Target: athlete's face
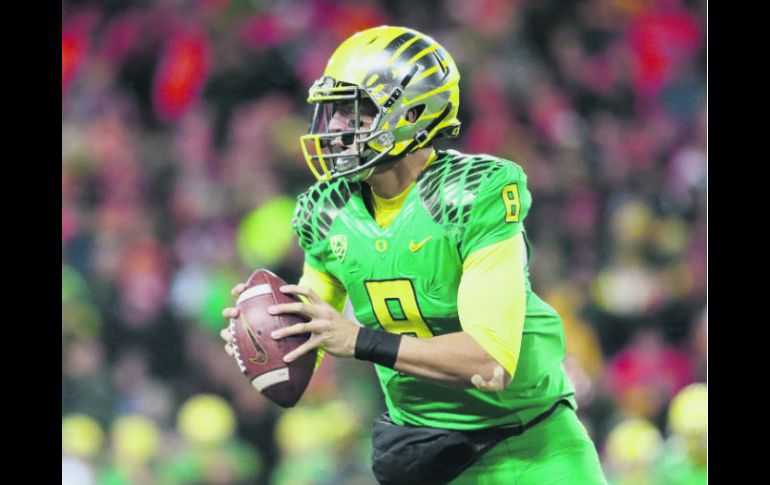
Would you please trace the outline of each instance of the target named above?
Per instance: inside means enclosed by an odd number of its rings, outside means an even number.
[[[376,109],[371,104],[362,102],[360,106],[359,123],[358,127],[355,126],[356,120],[354,107],[354,103],[350,101],[337,106],[335,111],[329,123],[329,131],[335,133],[355,130],[366,130],[370,128],[376,114]],[[352,135],[338,137],[334,139],[334,144],[342,151],[339,153],[352,153],[356,151],[354,140]],[[359,139],[363,137],[363,135],[359,135]]]

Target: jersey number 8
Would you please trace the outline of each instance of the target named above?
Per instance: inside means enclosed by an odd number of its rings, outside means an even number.
[[[375,316],[382,327],[386,330],[393,333],[407,334],[422,338],[432,337],[433,333],[422,316],[418,306],[412,281],[408,279],[395,279],[397,280],[374,281],[366,281],[365,285]]]
[[[505,219],[506,222],[518,222],[519,220],[520,205],[518,187],[516,183],[503,186],[502,195],[506,210]]]

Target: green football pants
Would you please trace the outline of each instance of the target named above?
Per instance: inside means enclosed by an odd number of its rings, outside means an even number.
[[[593,443],[573,410],[565,405],[561,405],[553,414],[521,435],[509,438],[499,443],[453,481],[451,485],[583,485],[608,484],[602,471],[597,452]]]

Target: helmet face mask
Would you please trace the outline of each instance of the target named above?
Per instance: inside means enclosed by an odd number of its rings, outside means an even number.
[[[384,108],[373,101],[365,91],[354,85],[342,85],[329,77],[322,77],[311,87],[308,102],[316,105],[307,135],[301,136],[302,150],[311,170],[318,180],[325,180],[340,176],[361,180],[364,173],[368,176],[371,172],[371,168],[384,157],[394,145],[391,134],[386,130],[376,128],[385,114]],[[368,144],[376,139],[385,149],[375,153]]]
[[[411,29],[384,26],[359,32],[345,41],[330,58],[323,76],[315,82],[309,91],[308,103],[315,105],[308,133],[300,138],[303,154],[313,174],[321,181],[343,176],[353,180],[367,179],[376,166],[395,161],[420,148],[438,136],[457,136],[460,124],[456,117],[459,101],[459,73],[450,55],[433,39]]]

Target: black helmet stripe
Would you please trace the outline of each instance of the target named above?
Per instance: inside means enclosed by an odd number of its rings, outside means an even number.
[[[434,44],[434,42],[425,37],[416,40],[400,53],[389,68],[384,70],[380,68],[367,73],[364,79],[368,79],[376,73],[379,77],[378,82],[388,84],[402,81],[399,79],[393,79],[393,72],[399,71],[402,66],[416,55]],[[417,35],[411,32],[405,32],[394,39],[385,47],[383,52],[390,57],[402,46]],[[440,64],[437,56],[427,53],[419,58],[422,65],[427,69]]]
[[[392,67],[397,68],[411,59],[416,55],[432,45],[435,44],[424,37],[423,37],[413,43],[397,57]],[[428,67],[432,67],[432,62],[436,58],[432,56],[429,60],[424,57],[419,58],[422,60],[422,64]]]
[[[387,55],[388,59],[402,46],[407,42],[417,36],[417,34],[413,32],[404,32],[392,40],[382,51]],[[395,81],[392,74],[393,70],[391,69],[383,69],[382,66],[376,66],[364,76],[363,80],[369,80],[373,75],[378,75],[378,84],[390,84]],[[404,53],[401,53],[397,59],[402,59]],[[394,63],[394,68],[398,63]],[[405,51],[409,51],[408,47]],[[418,41],[414,43],[420,43]]]
[[[416,36],[417,34],[413,32],[404,32],[395,38],[384,48],[384,52],[385,52],[390,56],[394,54],[398,49],[400,47],[408,41]]]

